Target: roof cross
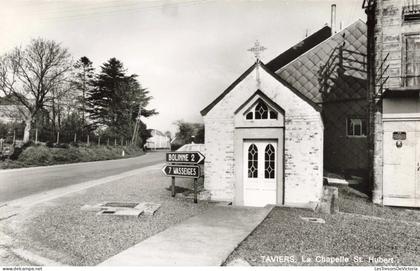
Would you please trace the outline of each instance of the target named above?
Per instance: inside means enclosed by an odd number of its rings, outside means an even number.
[[[258,40],[256,40],[254,45],[255,46],[247,50],[249,51],[253,53],[254,53],[256,59],[258,60],[260,59],[260,55],[263,51],[267,49],[266,47],[262,46]]]

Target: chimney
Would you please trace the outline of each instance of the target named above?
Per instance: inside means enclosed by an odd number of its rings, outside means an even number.
[[[333,34],[337,33],[336,28],[336,4],[332,4],[331,7],[331,30],[332,34]]]

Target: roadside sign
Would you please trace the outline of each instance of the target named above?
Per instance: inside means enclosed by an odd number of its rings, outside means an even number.
[[[167,164],[162,168],[162,172],[167,176],[176,177],[195,178],[199,178],[200,176],[200,167],[196,165],[173,165]]]
[[[182,163],[193,164],[198,164],[203,163],[204,159],[205,158],[203,154],[197,151],[188,151],[186,152],[170,152],[166,153],[166,162],[173,163],[177,163],[184,164]]]

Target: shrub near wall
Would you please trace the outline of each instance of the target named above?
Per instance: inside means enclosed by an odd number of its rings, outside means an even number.
[[[30,146],[21,153],[17,161],[20,166],[35,166],[59,164],[105,160],[116,159],[121,158],[122,148],[120,147],[96,146],[82,146],[78,147],[70,146],[67,148],[52,148],[44,146]],[[127,156],[134,156],[143,154],[142,150],[137,147],[123,147],[124,150]]]

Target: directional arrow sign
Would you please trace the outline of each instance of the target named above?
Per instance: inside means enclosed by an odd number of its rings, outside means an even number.
[[[162,168],[162,172],[167,176],[178,177],[199,178],[200,176],[200,167],[196,165],[171,165],[167,164]]]
[[[203,154],[197,151],[191,151],[187,152],[170,152],[166,153],[166,162],[173,163],[180,163],[195,164],[199,164],[203,162],[205,158]]]

